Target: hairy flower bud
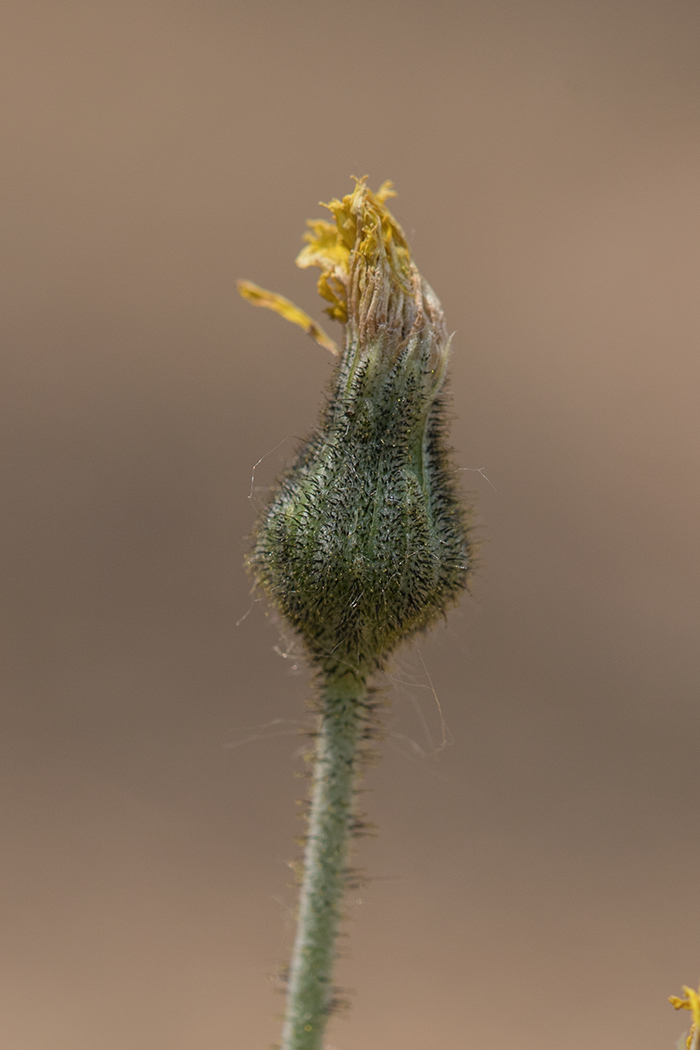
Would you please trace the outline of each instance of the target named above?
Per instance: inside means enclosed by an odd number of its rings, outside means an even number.
[[[403,231],[384,204],[393,193],[389,182],[373,195],[362,178],[352,193],[327,205],[336,222],[313,221],[297,264],[320,267],[319,293],[331,304],[326,313],[346,324],[346,342],[317,431],[301,446],[295,462],[282,477],[256,530],[249,564],[259,584],[303,639],[312,660],[327,674],[349,669],[363,676],[378,668],[399,643],[430,624],[456,602],[467,583],[471,560],[466,513],[458,493],[445,440],[443,388],[450,344],[440,303],[412,261]],[[285,300],[244,283],[241,293],[303,324],[324,345],[335,346],[317,325]]]

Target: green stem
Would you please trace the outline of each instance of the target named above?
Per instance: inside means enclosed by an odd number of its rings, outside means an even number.
[[[335,955],[335,943],[345,885],[347,842],[352,823],[354,786],[359,746],[365,714],[363,702],[366,692],[364,680],[350,673],[328,679],[322,689],[320,731],[317,739],[309,829],[304,859],[304,875],[301,889],[297,930],[290,969],[285,1021],[282,1036],[282,1050],[321,1050],[324,1031],[332,1002],[332,972]]]

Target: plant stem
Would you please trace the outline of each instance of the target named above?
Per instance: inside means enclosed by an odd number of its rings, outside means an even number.
[[[366,694],[365,680],[351,672],[328,677],[321,692],[321,717],[314,764],[313,790],[299,907],[298,924],[290,969],[285,1021],[282,1036],[282,1050],[321,1050],[324,1031],[332,1003],[332,972],[335,955],[335,943],[345,885],[345,867],[348,835],[351,830],[355,774],[365,714],[364,698]]]

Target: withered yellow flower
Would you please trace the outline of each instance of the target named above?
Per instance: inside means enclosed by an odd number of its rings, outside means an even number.
[[[697,992],[688,986],[683,986],[684,998],[673,996],[669,996],[669,1002],[673,1005],[676,1010],[681,1009],[687,1009],[691,1011],[693,1016],[693,1021],[686,1042],[687,1050],[696,1050],[700,1041],[700,986]]]
[[[302,268],[317,266],[323,271],[318,283],[318,293],[332,305],[325,311],[333,318],[345,323],[357,304],[353,299],[358,290],[351,287],[351,254],[356,250],[358,254],[357,262],[364,271],[378,257],[381,238],[383,252],[389,264],[385,269],[384,277],[402,284],[409,295],[411,290],[411,269],[410,254],[403,231],[384,204],[387,199],[396,195],[391,182],[386,181],[375,195],[367,186],[365,178],[356,181],[356,190],[341,200],[335,198],[325,205],[336,219],[334,224],[324,220],[312,220],[308,222],[311,231],[304,235],[307,245],[298,256],[296,262]]]

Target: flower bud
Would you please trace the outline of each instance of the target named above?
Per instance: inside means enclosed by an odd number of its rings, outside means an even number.
[[[314,663],[328,674],[348,669],[363,676],[380,667],[397,644],[429,625],[457,601],[467,583],[471,560],[466,512],[456,486],[445,439],[444,382],[450,344],[440,303],[411,260],[405,235],[384,204],[393,193],[389,182],[373,195],[362,178],[352,193],[327,205],[336,221],[313,220],[297,264],[320,267],[319,292],[330,304],[326,312],[346,325],[346,345],[337,365],[319,427],[301,447],[294,463],[281,479],[257,528],[248,565],[272,602],[300,634]],[[290,303],[278,297],[284,308],[265,302],[289,316]]]

